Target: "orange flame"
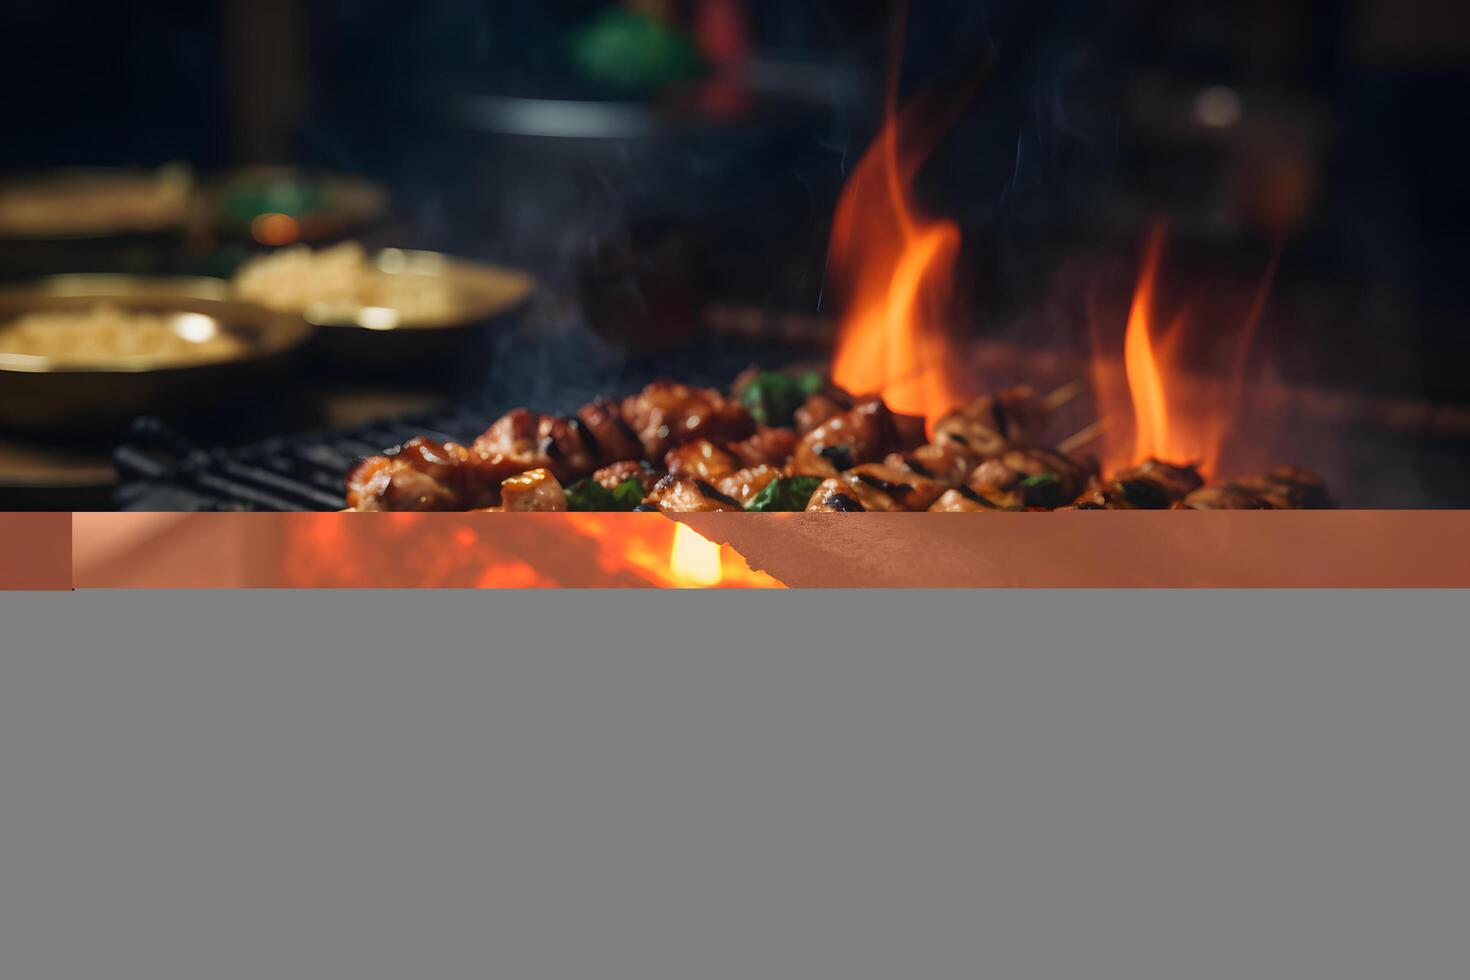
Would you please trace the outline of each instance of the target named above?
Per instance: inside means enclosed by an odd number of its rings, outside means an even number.
[[[678,522],[675,526],[670,554],[669,570],[677,583],[697,587],[708,587],[720,584],[723,578],[720,546],[704,537],[690,527]]]
[[[948,335],[953,316],[953,275],[961,241],[959,227],[951,220],[927,220],[916,214],[908,195],[913,178],[946,125],[931,125],[921,131],[915,119],[924,106],[911,102],[900,115],[895,108],[894,77],[890,77],[885,125],[844,186],[834,216],[830,244],[830,276],[842,311],[831,373],[836,384],[857,394],[880,394],[892,411],[924,417],[929,425],[964,401],[967,391]],[[951,114],[963,101],[949,107]]]
[[[1146,243],[1143,263],[1128,316],[1123,345],[1123,365],[1127,395],[1126,407],[1108,392],[1117,390],[1105,357],[1094,358],[1094,371],[1102,415],[1118,415],[1130,408],[1134,423],[1131,444],[1113,447],[1106,462],[1111,470],[1153,458],[1174,463],[1196,463],[1205,476],[1217,476],[1222,449],[1240,408],[1247,358],[1274,276],[1280,253],[1277,249],[1254,298],[1238,337],[1226,377],[1222,380],[1201,378],[1188,372],[1181,357],[1188,319],[1183,313],[1175,317],[1162,333],[1157,333],[1156,292],[1166,233],[1162,221],[1151,230]]]

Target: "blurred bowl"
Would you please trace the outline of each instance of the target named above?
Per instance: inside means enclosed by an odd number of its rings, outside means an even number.
[[[0,273],[7,278],[29,278],[66,269],[74,271],[149,274],[176,267],[180,261],[184,229],[194,204],[194,180],[187,167],[172,165],[154,170],[119,168],[64,169],[0,177]]]
[[[385,248],[367,257],[376,273],[398,280],[386,293],[411,293],[416,279],[426,288],[447,290],[448,311],[432,314],[377,305],[315,303],[300,312],[303,320],[317,330],[313,347],[329,360],[350,366],[376,368],[409,368],[447,359],[465,350],[475,334],[518,311],[534,293],[535,281],[527,273],[493,265],[455,258],[436,252]]]
[[[313,332],[311,325],[300,319],[229,299],[227,284],[219,280],[185,278],[155,279],[106,275],[59,276],[25,287],[0,290],[0,325],[30,313],[75,311],[82,314],[104,304],[128,313],[157,315],[168,319],[183,337],[223,334],[238,342],[237,348],[206,360],[182,360],[166,355],[119,358],[99,354],[95,360],[56,360],[39,354],[0,350],[0,426],[45,434],[99,436],[120,433],[131,419],[146,413],[176,419],[252,392],[281,373]]]
[[[195,221],[226,238],[272,247],[301,243],[313,244],[336,240],[382,219],[388,212],[388,192],[376,182],[354,176],[287,167],[252,167],[230,172],[207,183],[202,195]]]

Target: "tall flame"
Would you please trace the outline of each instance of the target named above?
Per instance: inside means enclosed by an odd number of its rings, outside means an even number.
[[[954,221],[925,219],[917,214],[909,198],[912,179],[946,126],[945,120],[920,126],[918,115],[930,108],[916,102],[896,111],[895,78],[890,77],[885,124],[845,184],[834,215],[829,251],[831,280],[842,311],[832,369],[834,383],[857,394],[880,394],[891,409],[902,414],[923,416],[931,427],[942,415],[964,401],[967,392],[948,334],[953,315],[953,276],[962,236]],[[952,115],[962,99],[947,107]]]
[[[1127,392],[1126,407],[1131,409],[1134,424],[1131,443],[1110,453],[1109,468],[1116,468],[1153,458],[1175,463],[1196,463],[1206,476],[1217,475],[1222,448],[1240,409],[1248,354],[1273,280],[1280,254],[1279,245],[1257,290],[1238,336],[1227,375],[1222,381],[1190,375],[1182,362],[1183,341],[1189,318],[1181,313],[1161,333],[1157,329],[1156,291],[1167,229],[1161,221],[1152,228],[1146,243],[1142,267],[1129,312],[1123,346],[1123,365]],[[1106,358],[1098,357],[1093,364],[1103,415],[1120,414],[1124,406],[1107,403],[1120,400],[1108,395],[1116,387],[1108,373]]]

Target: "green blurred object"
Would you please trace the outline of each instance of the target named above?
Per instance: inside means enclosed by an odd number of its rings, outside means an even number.
[[[291,177],[271,177],[257,181],[253,180],[231,188],[225,202],[225,210],[233,217],[245,221],[262,214],[284,214],[295,217],[323,209],[327,195],[318,183]]]
[[[619,7],[613,7],[605,10],[573,35],[571,42],[571,62],[587,81],[628,92],[651,92],[698,77],[707,67],[688,38],[651,16]]]

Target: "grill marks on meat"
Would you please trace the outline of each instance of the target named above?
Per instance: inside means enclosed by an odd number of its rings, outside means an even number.
[[[1052,509],[1294,509],[1332,506],[1320,476],[1283,465],[1264,474],[1206,487],[1197,467],[1152,459],[1103,479],[1095,464],[1037,445],[1049,411],[1029,388],[1015,388],[980,397],[937,422],[933,441],[922,444],[921,421],[893,414],[878,397],[856,398],[829,385],[809,397],[796,414],[794,429],[756,425],[743,405],[718,391],[660,380],[623,400],[597,399],[570,416],[546,415],[519,408],[504,414],[468,447],[419,437],[355,465],[346,478],[348,506],[361,511],[498,510],[567,510],[566,485],[588,476],[610,491],[634,479],[645,494],[638,509],[671,512],[740,511],[778,477],[813,476],[822,480],[805,507],[812,512],[903,511],[967,512]]]
[[[1245,478],[1216,487],[1202,487],[1188,494],[1179,506],[1189,509],[1321,509],[1333,506],[1324,483],[1315,473],[1293,466],[1282,465],[1274,468],[1264,475]]]
[[[1040,438],[1050,418],[1050,411],[1029,387],[1016,387],[976,398],[969,405],[942,418],[935,425],[935,443],[951,444],[978,462],[1001,453],[1012,443],[1032,443]]]
[[[520,469],[514,464],[482,459],[457,443],[442,443],[422,437],[414,437],[395,452],[362,460],[348,474],[346,482],[348,504],[352,509],[368,511],[410,511],[465,510],[488,505],[496,501],[500,481]]]
[[[636,434],[646,458],[660,458],[671,448],[696,437],[703,436],[717,442],[743,440],[755,432],[755,422],[740,402],[713,389],[697,388],[661,379],[652,383],[623,401],[621,414]]]
[[[744,468],[728,474],[715,481],[715,485],[720,492],[740,503],[744,508],[768,485],[782,474],[779,468],[771,465],[762,464],[756,466]]]
[[[868,399],[818,425],[801,437],[792,455],[789,468],[792,475],[831,477],[855,464],[879,461],[891,449],[897,448],[898,436],[893,416],[881,399]]]
[[[865,509],[857,498],[851,495],[849,486],[844,482],[836,478],[830,478],[823,481],[814,492],[806,508],[807,512],[838,512],[842,513],[861,512]]]
[[[670,474],[659,480],[650,493],[646,501],[666,513],[710,512],[718,511],[743,511],[743,504],[704,480],[692,477]]]

